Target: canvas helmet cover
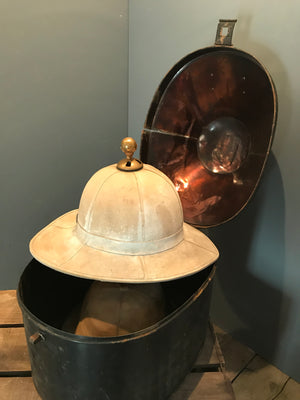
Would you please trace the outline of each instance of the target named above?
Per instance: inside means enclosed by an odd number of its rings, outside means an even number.
[[[132,158],[136,145],[133,139],[124,138],[122,148],[127,157],[116,164],[102,168],[93,175],[84,188],[78,209],[62,215],[39,232],[30,242],[30,251],[35,258],[46,266],[70,275],[109,282],[123,282],[142,283],[171,280],[193,274],[215,262],[219,254],[213,243],[200,231],[184,223],[181,203],[175,187],[168,177],[155,168]]]

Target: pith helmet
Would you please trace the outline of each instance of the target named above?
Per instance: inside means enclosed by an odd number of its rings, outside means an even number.
[[[37,260],[47,266],[64,273],[84,278],[113,282],[142,283],[171,280],[193,274],[215,262],[219,254],[215,246],[203,233],[183,222],[183,215],[181,203],[175,187],[168,177],[155,168],[132,158],[136,145],[133,139],[125,138],[121,144],[127,158],[119,162],[101,169],[93,175],[84,188],[80,202],[79,209],[68,212],[55,220],[39,232],[30,242],[30,251]]]

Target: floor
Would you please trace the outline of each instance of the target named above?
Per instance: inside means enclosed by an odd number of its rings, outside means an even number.
[[[215,325],[215,330],[225,361],[225,367],[227,376],[231,380],[234,392],[237,400],[300,400],[300,384],[288,376],[272,365],[269,364],[252,350],[238,342]]]

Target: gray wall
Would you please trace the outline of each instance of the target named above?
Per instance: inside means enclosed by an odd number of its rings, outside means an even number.
[[[1,87],[0,96],[0,169],[1,191],[0,201],[1,219],[0,264],[0,289],[15,288],[21,271],[31,258],[28,249],[29,239],[40,229],[62,213],[78,207],[81,192],[87,180],[98,169],[119,160],[121,153],[119,149],[121,138],[127,135],[128,36],[128,0],[111,1],[107,0],[53,0],[48,2],[36,0],[1,0],[0,20]]]
[[[177,61],[190,52],[213,44],[218,20],[222,18],[238,18],[233,40],[235,46],[251,53],[267,66],[276,84],[279,100],[279,119],[272,152],[258,191],[246,209],[232,222],[207,232],[217,244],[221,254],[213,299],[212,316],[214,320],[291,375],[300,380],[299,360],[300,356],[300,313],[300,265],[300,219],[299,154],[300,150],[299,137],[300,115],[299,111],[300,87],[299,71],[300,3],[296,0],[283,1],[275,0],[246,2],[242,0],[231,0],[224,2],[217,0],[160,1],[132,0],[130,4],[129,18],[129,132],[138,138],[152,97],[159,83],[167,72]]]

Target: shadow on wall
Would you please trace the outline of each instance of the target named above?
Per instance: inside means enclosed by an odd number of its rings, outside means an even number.
[[[212,229],[209,235],[219,249],[220,253],[219,265],[213,296],[212,313],[214,321],[223,328],[231,332],[234,337],[248,345],[265,358],[274,362],[277,349],[289,316],[290,300],[282,289],[284,276],[285,248],[284,236],[285,210],[283,184],[278,164],[273,154],[271,152],[265,171],[262,183],[259,187],[255,196],[244,211],[233,220],[219,227]]]

